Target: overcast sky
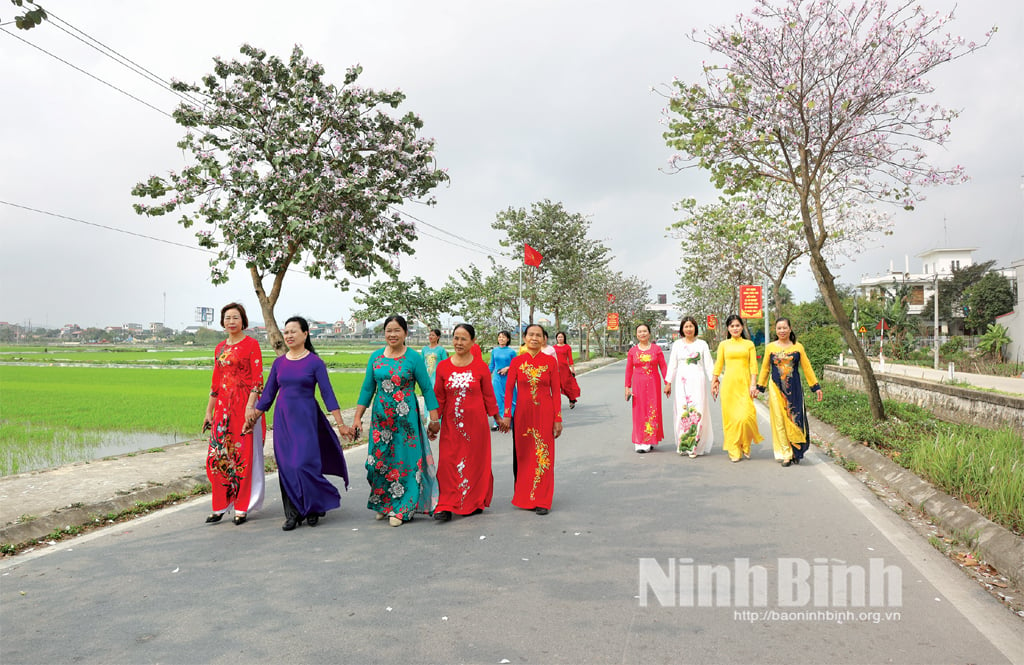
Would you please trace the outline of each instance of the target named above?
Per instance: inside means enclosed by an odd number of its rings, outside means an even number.
[[[297,42],[339,84],[348,65],[363,64],[362,85],[401,89],[409,95],[403,108],[417,112],[425,122],[424,134],[437,138],[437,160],[451,175],[451,183],[437,190],[437,207],[406,206],[406,210],[429,223],[487,247],[498,248],[498,235],[490,226],[497,211],[549,198],[591,218],[593,234],[613,249],[615,269],[647,279],[654,293],[673,293],[680,243],[665,234],[677,217],[672,203],[688,196],[710,203],[717,197],[704,172],[662,173],[671,153],[661,138],[660,112],[666,100],[651,91],[677,77],[695,82],[707,51],[685,38],[691,29],[728,22],[752,6],[750,0],[678,1],[358,2],[137,2],[50,0],[43,5],[57,17],[164,78],[196,81],[212,70],[212,56],[234,58],[245,41],[285,58]],[[56,327],[73,322],[85,327],[162,321],[174,329],[193,324],[195,308],[241,300],[255,319],[262,319],[247,271],[237,270],[227,285],[209,285],[206,254],[196,251],[193,235],[169,218],[142,218],[131,210],[133,184],[184,165],[183,154],[174,147],[184,131],[168,117],[7,34],[0,34],[0,200],[89,222],[72,221],[0,204],[0,321]],[[977,247],[976,261],[995,259],[1001,267],[1024,257],[1024,75],[1024,4],[1018,0],[976,0],[960,4],[951,31],[978,41],[992,24],[1000,29],[989,48],[937,70],[933,102],[962,110],[948,147],[934,152],[937,163],[963,163],[973,180],[965,185],[927,190],[928,200],[912,213],[897,212],[893,234],[867,243],[870,248],[838,269],[841,281],[851,284],[910,258],[911,271],[921,271],[917,254],[934,247]],[[2,28],[169,114],[178,99],[49,24],[25,32],[10,26],[16,8],[0,0]],[[287,277],[276,312],[280,320],[297,313],[320,321],[350,317],[353,295],[294,272]],[[414,256],[401,258],[403,276],[421,275],[433,286],[441,286],[454,268],[487,263],[486,252],[422,236]],[[799,301],[813,299],[817,287],[803,265],[787,281]],[[954,3],[922,0],[928,10],[948,10]],[[134,236],[90,224],[151,236]]]

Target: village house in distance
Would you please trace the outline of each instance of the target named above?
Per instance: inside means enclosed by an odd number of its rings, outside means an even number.
[[[897,270],[891,262],[888,272],[873,276],[863,276],[858,286],[862,295],[869,297],[879,295],[883,289],[890,291],[895,287],[906,287],[908,299],[908,314],[921,317],[923,324],[921,334],[931,337],[935,334],[932,314],[923,310],[934,294],[937,286],[941,290],[943,281],[951,278],[954,269],[958,270],[974,265],[973,254],[978,248],[934,248],[917,255],[921,262],[921,271],[911,273],[909,257],[905,257],[904,270]],[[950,336],[964,335],[964,316],[962,310],[954,308],[950,319],[939,318],[939,340],[946,341]],[[1020,288],[1023,260],[1013,263],[1014,268],[994,270],[1010,280],[1018,294],[1017,315],[1021,319]],[[1007,317],[1013,317],[1012,313],[999,318],[998,322],[1010,328],[1010,335],[1018,346],[1024,337],[1024,328],[1015,329],[1007,323]],[[1019,320],[1016,325],[1024,326],[1024,320]],[[1016,357],[1016,353],[1009,353],[1009,359]]]

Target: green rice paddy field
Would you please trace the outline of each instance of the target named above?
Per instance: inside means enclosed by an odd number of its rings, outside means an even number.
[[[51,460],[48,466],[93,458],[89,449],[99,446],[106,432],[175,434],[180,438],[202,438],[200,431],[209,394],[211,375],[210,371],[151,367],[123,368],[76,366],[28,366],[0,364],[0,476],[40,467],[37,461],[28,467],[24,460]],[[354,406],[364,375],[360,372],[333,372],[331,381],[342,409]],[[363,368],[368,354],[362,354]]]
[[[27,363],[98,365],[181,366],[212,367],[214,347],[184,347],[172,349],[147,350],[128,347],[75,346],[63,347],[7,347],[0,347],[0,363],[22,362]],[[318,354],[330,368],[364,369],[372,349],[351,347],[353,348],[317,349]],[[277,355],[271,350],[264,349],[263,355],[267,369]]]

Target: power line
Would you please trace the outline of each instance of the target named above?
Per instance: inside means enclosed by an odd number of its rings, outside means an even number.
[[[458,235],[428,222],[399,209],[389,206],[391,210],[433,229],[449,236],[457,239],[462,242],[484,250],[487,255],[502,257],[506,256],[501,251]],[[436,237],[421,231],[420,232],[431,237]],[[467,247],[462,247],[465,249],[471,249]],[[443,241],[445,239],[437,238]]]
[[[6,201],[0,199],[0,204],[56,218],[74,222],[123,234],[205,253],[217,255],[215,251],[209,249],[186,244],[114,227],[77,218]],[[286,268],[287,272],[308,275],[305,271],[297,268]],[[351,285],[370,288],[371,284],[349,280]]]
[[[492,254],[483,251],[476,248],[462,245],[460,245],[446,238],[429,233],[421,229],[417,229],[417,234],[423,236],[433,238],[439,241],[450,245],[457,248],[489,256]]]
[[[167,91],[171,92],[187,102],[195,104],[201,103],[194,98],[174,89],[171,83],[143,66],[96,39],[50,12],[48,17],[56,21],[47,21],[51,26],[61,31],[117,63]],[[61,26],[60,22],[86,38],[80,37]]]
[[[116,232],[179,247],[210,254],[217,254],[211,250],[164,239],[97,223],[84,220],[6,201],[0,199],[0,204],[29,211],[36,213]]]
[[[144,105],[168,117],[173,118],[171,114],[102,79],[35,44],[16,35],[5,29],[0,28],[0,31],[34,48],[91,78]]]

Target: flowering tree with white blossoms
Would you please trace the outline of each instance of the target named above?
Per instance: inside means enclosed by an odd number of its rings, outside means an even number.
[[[952,15],[928,14],[914,1],[901,0],[891,7],[885,0],[786,0],[775,5],[768,0],[756,0],[751,16],[738,15],[733,25],[717,26],[690,37],[727,61],[720,65],[705,64],[703,83],[689,85],[678,80],[672,84],[666,142],[681,152],[676,165],[695,165],[710,170],[716,186],[731,194],[747,189],[752,181],[768,179],[793,187],[812,269],[823,298],[856,358],[869,395],[872,416],[885,419],[876,379],[839,300],[825,252],[831,238],[856,236],[860,231],[849,226],[865,217],[826,214],[831,204],[859,199],[894,202],[911,209],[924,185],[961,183],[965,178],[962,167],[943,168],[930,163],[922,145],[943,145],[951,134],[948,124],[958,113],[921,100],[934,89],[925,77],[938,66],[983,47],[946,33]]]
[[[681,238],[686,276],[705,275],[722,283],[724,289],[735,293],[738,275],[756,275],[770,280],[777,317],[782,284],[792,265],[806,253],[806,243],[796,210],[795,200],[789,192],[777,186],[769,191],[723,198],[716,204],[699,206],[694,199],[683,200],[676,207],[688,216],[671,227],[673,234]],[[677,291],[686,297],[688,282],[680,280]],[[729,311],[716,310],[694,310],[721,316]]]
[[[412,112],[395,119],[385,111],[399,106],[406,96],[400,91],[380,91],[355,85],[362,70],[358,65],[347,70],[341,88],[324,81],[324,67],[309,60],[297,45],[287,62],[247,44],[240,49],[246,59],[227,62],[214,57],[214,72],[204,77],[200,85],[175,82],[172,87],[197,99],[197,104],[183,103],[173,113],[176,122],[189,130],[177,145],[191,158],[189,167],[164,177],[154,176],[132,188],[135,196],[161,200],[154,205],[135,203],[136,213],[155,217],[179,211],[178,223],[190,228],[197,220],[208,226],[196,232],[199,245],[217,252],[210,262],[212,283],[226,283],[229,271],[239,260],[248,267],[273,347],[280,354],[286,350],[273,313],[289,266],[301,264],[309,276],[334,280],[342,290],[349,286],[348,276],[363,277],[379,269],[395,279],[394,255],[413,253],[412,243],[417,237],[414,225],[400,217],[395,207],[408,199],[421,200],[448,176],[435,165],[433,140],[416,136],[424,123]]]

